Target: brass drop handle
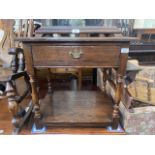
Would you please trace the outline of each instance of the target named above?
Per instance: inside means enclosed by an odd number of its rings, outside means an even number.
[[[80,50],[74,49],[68,53],[75,59],[78,59],[82,56],[80,55],[84,53]]]

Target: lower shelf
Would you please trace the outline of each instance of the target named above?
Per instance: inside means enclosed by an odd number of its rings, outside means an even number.
[[[98,91],[55,91],[54,94],[47,94],[45,98],[41,100],[41,112],[43,116],[42,121],[43,124],[47,126],[58,127],[105,127],[112,124],[112,118],[113,104],[112,99],[102,92]]]

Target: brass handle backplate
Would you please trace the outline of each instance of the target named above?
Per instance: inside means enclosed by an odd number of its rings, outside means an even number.
[[[78,59],[82,56],[80,55],[84,53],[80,50],[74,49],[68,53],[75,59]]]

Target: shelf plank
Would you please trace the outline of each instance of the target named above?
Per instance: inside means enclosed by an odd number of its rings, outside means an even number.
[[[52,97],[52,94],[47,94],[44,99],[41,100],[41,113],[43,114],[43,118],[42,121],[44,125],[55,127],[104,127],[112,124],[112,119],[113,103],[110,97],[109,97],[105,94],[103,92],[97,91],[55,91]]]

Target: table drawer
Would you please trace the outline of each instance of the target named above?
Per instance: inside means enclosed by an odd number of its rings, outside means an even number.
[[[32,50],[34,66],[43,66],[64,67],[102,67],[102,66],[106,67],[115,66],[117,67],[119,64],[120,46],[32,46]]]

